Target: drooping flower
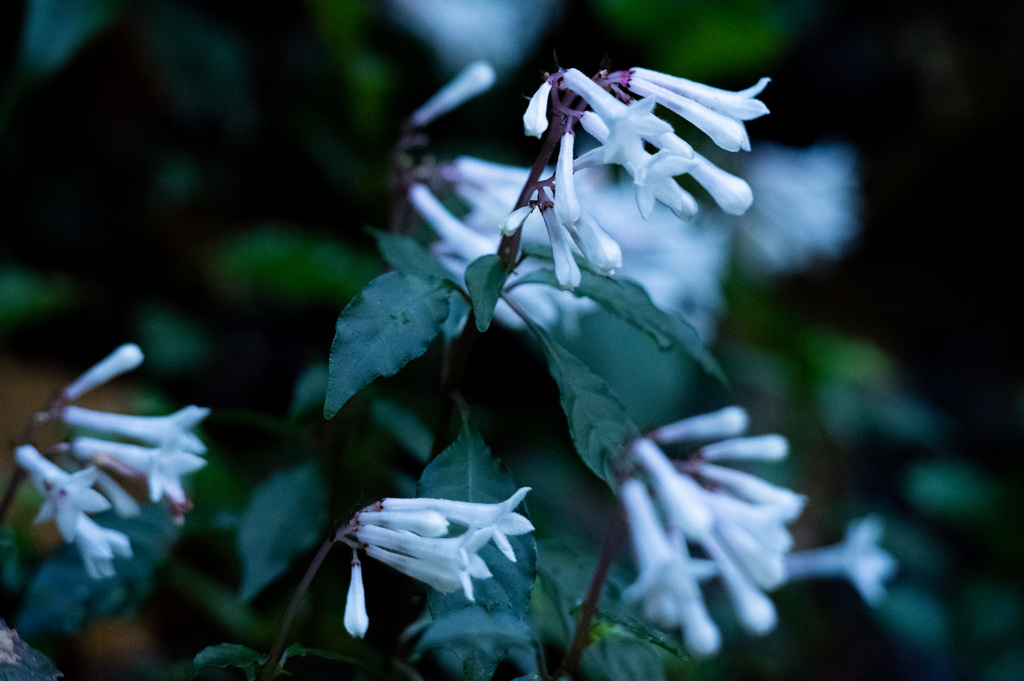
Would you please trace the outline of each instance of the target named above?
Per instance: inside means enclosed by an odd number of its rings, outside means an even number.
[[[732,453],[748,459],[760,452],[768,458],[778,458],[780,437],[739,438],[749,420],[742,409],[733,406],[713,413],[701,415],[656,429],[648,436],[634,441],[630,450],[634,471],[619,490],[634,539],[640,574],[632,593],[642,593],[647,615],[663,626],[680,627],[692,653],[706,655],[718,649],[717,629],[706,615],[695,574],[720,577],[741,625],[751,634],[762,635],[774,628],[777,618],[774,606],[765,592],[782,584],[786,577],[785,559],[792,547],[792,539],[786,527],[803,509],[804,497],[744,472],[707,462],[702,453],[711,449],[716,460],[728,459]],[[716,443],[706,444],[685,461],[672,463],[657,444],[723,438],[734,444],[714,450]],[[691,555],[690,544],[710,560],[698,560]],[[646,549],[637,546],[641,536]]]
[[[75,542],[88,572],[93,579],[107,578],[114,575],[113,559],[117,557],[130,558],[133,554],[129,537],[120,531],[103,527],[90,518],[81,515],[78,520]]]
[[[524,133],[528,136],[540,138],[547,129],[548,125],[548,107],[552,86],[550,81],[545,80],[531,98],[528,106],[523,116],[524,128]]]
[[[368,630],[369,620],[365,602],[365,593],[363,584],[361,563],[355,553],[351,565],[351,575],[349,588],[347,593],[346,604],[343,623],[349,634],[356,638],[363,638]]]
[[[16,448],[15,456],[19,465],[28,472],[36,488],[44,495],[45,499],[36,519],[37,523],[55,519],[60,532],[68,542],[74,541],[82,520],[87,514],[100,512],[110,508],[111,504],[102,494],[91,488],[96,480],[97,472],[95,468],[89,467],[70,474],[42,456],[34,446],[27,444]]]
[[[474,601],[473,579],[491,579],[491,571],[479,553],[480,549],[492,540],[506,559],[516,563],[517,557],[508,537],[526,534],[534,529],[529,519],[513,510],[520,504],[530,488],[523,487],[503,502],[495,503],[480,503],[431,498],[386,498],[358,512],[350,523],[338,531],[335,540],[349,543],[355,549],[443,592],[462,590],[467,600]],[[360,567],[360,586],[350,586],[349,598],[358,600],[346,606],[346,622],[352,609],[351,621],[362,623],[365,612],[361,582]],[[353,566],[353,585],[357,580],[355,560]],[[452,525],[461,530],[452,535]]]

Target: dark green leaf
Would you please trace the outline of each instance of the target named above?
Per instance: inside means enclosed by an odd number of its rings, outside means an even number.
[[[510,497],[519,489],[505,466],[494,457],[469,419],[465,416],[463,426],[455,442],[438,455],[424,471],[419,481],[418,496],[482,503],[498,503]],[[494,575],[491,579],[473,581],[475,605],[468,602],[461,591],[446,594],[432,590],[427,598],[432,615],[437,618],[446,613],[468,607],[482,607],[490,611],[502,610],[521,618],[529,608],[530,594],[536,574],[536,543],[532,534],[508,537],[518,561],[512,564],[491,542],[481,549],[480,554]]]
[[[316,465],[309,463],[290,470],[277,473],[256,488],[240,520],[238,535],[238,546],[242,561],[243,577],[240,593],[241,599],[250,599],[266,585],[285,571],[293,557],[316,544],[327,517],[327,496],[324,483]]]
[[[215,667],[219,668],[236,667],[244,671],[248,680],[252,681],[255,677],[256,669],[264,663],[265,657],[256,651],[239,644],[223,643],[213,646],[209,646],[198,653],[193,660],[190,679],[194,678],[204,667]]]
[[[624,407],[605,382],[578,359],[556,343],[548,331],[532,323],[530,328],[541,343],[552,376],[558,385],[560,393],[560,401],[568,422],[571,436],[578,453],[588,467],[611,486],[615,488],[614,464],[619,452],[630,442],[640,436],[639,430],[628,415]]]
[[[435,621],[427,630],[419,644],[420,651],[444,645],[462,660],[464,678],[476,681],[488,681],[501,661],[506,657],[512,645],[530,645],[531,635],[525,618],[536,573],[536,544],[532,534],[508,537],[518,561],[512,563],[490,542],[478,552],[493,573],[493,578],[474,580],[474,602],[469,602],[461,591],[444,594],[432,589],[428,595],[428,605]],[[513,495],[518,487],[504,466],[494,457],[465,414],[463,426],[455,442],[442,452],[424,471],[419,483],[418,496],[485,503],[498,503]]]
[[[521,619],[507,612],[491,612],[479,607],[469,607],[448,613],[433,622],[420,639],[417,645],[417,652],[421,653],[432,648],[447,647],[458,649],[476,647],[487,653],[500,655],[499,660],[505,656],[498,651],[514,646],[532,646],[532,631],[529,625]]]
[[[454,283],[458,283],[452,274],[439,262],[435,256],[411,237],[399,235],[378,230],[370,229],[370,233],[376,240],[378,248],[385,261],[401,274],[417,276],[432,279],[448,279]]]
[[[362,668],[378,676],[381,676],[380,670],[371,668],[365,661],[353,656],[326,650],[306,647],[299,644],[292,644],[284,650],[280,664],[283,667],[287,660],[292,657],[311,656],[344,663]]]
[[[50,659],[24,642],[15,630],[9,629],[4,621],[0,618],[0,678],[4,681],[54,681],[63,676]]]
[[[610,681],[662,681],[665,677],[663,664],[655,651],[651,646],[623,636],[611,635],[597,641],[585,650],[581,659],[581,666],[588,678],[603,679]]]
[[[440,281],[390,272],[375,278],[345,309],[339,318],[330,356],[328,387],[324,413],[326,418],[332,418],[351,396],[378,376],[394,375],[410,360],[423,354],[438,332],[449,311],[448,298],[451,284]]]
[[[581,283],[572,291],[576,296],[590,298],[610,312],[648,335],[664,350],[678,345],[707,372],[721,381],[726,382],[723,371],[695,330],[681,318],[657,307],[642,286],[630,280],[610,278],[581,268]],[[560,288],[552,269],[536,269],[517,279],[517,284],[539,284]]]
[[[465,273],[465,281],[472,303],[475,316],[477,329],[481,332],[486,331],[489,326],[504,283],[508,276],[508,271],[497,254],[483,256],[469,264]]]

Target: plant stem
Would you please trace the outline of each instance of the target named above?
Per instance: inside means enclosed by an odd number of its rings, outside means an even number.
[[[283,653],[286,636],[313,579],[336,540],[334,534],[322,544],[294,593],[285,614],[278,634],[259,676],[259,681],[272,681],[277,675],[279,662]]]
[[[583,652],[591,643],[591,624],[597,609],[601,590],[606,579],[612,561],[618,553],[625,538],[626,530],[625,515],[619,511],[605,539],[595,572],[580,612],[580,617],[570,646],[558,667],[549,678],[556,680],[573,674],[577,669]]]

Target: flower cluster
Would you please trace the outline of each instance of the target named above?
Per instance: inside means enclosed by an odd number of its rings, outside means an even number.
[[[465,159],[442,172],[462,195],[512,194],[498,204],[504,212],[487,220],[488,227],[497,224],[507,237],[521,229],[538,208],[552,252],[556,276],[562,289],[575,289],[582,277],[573,253],[573,244],[597,272],[610,275],[624,264],[620,244],[597,222],[594,205],[588,206],[577,187],[578,171],[598,165],[620,165],[632,176],[636,204],[643,219],[651,218],[656,202],[666,206],[679,217],[687,221],[699,212],[696,200],[674,178],[687,173],[703,186],[726,213],[739,216],[751,206],[753,195],[747,182],[718,168],[675,134],[671,125],[652,113],[658,103],[686,118],[726,151],[751,149],[743,122],[768,113],[767,107],[756,98],[769,81],[766,77],[753,87],[739,92],[726,91],[636,67],[627,71],[603,72],[592,78],[573,68],[548,76],[531,99],[523,120],[527,136],[557,135],[557,156],[552,174],[543,180],[529,172]],[[494,252],[496,244],[451,213],[422,182],[411,182],[408,193],[409,202],[445,241],[456,244],[470,258]],[[579,126],[599,142],[599,146],[577,156],[576,134]],[[463,100],[481,91],[465,89]]]
[[[610,73],[602,71],[591,79],[575,68],[550,75],[532,97],[524,115],[525,134],[538,137],[551,133],[550,124],[557,121],[560,138],[558,160],[552,182],[531,195],[530,207],[539,206],[547,229],[561,286],[571,289],[578,285],[580,275],[570,247],[570,240],[599,271],[609,272],[622,264],[619,246],[580,203],[575,186],[575,171],[597,165],[613,164],[622,166],[633,179],[637,207],[645,219],[650,217],[657,201],[686,221],[698,213],[697,201],[674,178],[687,173],[703,186],[725,212],[740,215],[752,204],[753,195],[747,182],[718,168],[677,135],[670,124],[653,114],[657,103],[687,119],[726,151],[751,150],[744,122],[768,113],[767,107],[756,98],[769,81],[763,77],[755,86],[739,92],[726,91],[646,69],[636,68]],[[576,123],[599,142],[598,146],[575,158]],[[501,225],[507,234],[522,225],[527,212],[523,206],[512,212]]]
[[[788,454],[788,442],[779,435],[743,437],[749,419],[742,408],[732,407],[690,418],[657,429],[632,443],[630,454],[631,473],[620,486],[620,497],[628,519],[634,553],[639,567],[639,577],[623,594],[628,601],[640,602],[646,617],[663,626],[681,628],[687,648],[695,655],[715,654],[721,645],[720,632],[706,609],[699,581],[717,576],[722,582],[742,627],[751,634],[762,635],[773,629],[777,620],[776,609],[766,593],[795,577],[848,577],[869,603],[876,603],[884,591],[882,584],[895,573],[896,561],[877,545],[882,531],[878,519],[867,519],[853,526],[846,541],[835,547],[791,553],[793,541],[786,525],[796,519],[804,507],[806,497],[742,471],[720,465],[722,461],[779,461]],[[683,461],[671,462],[658,445],[711,440]]]
[[[168,497],[175,518],[181,519],[189,506],[180,478],[205,466],[205,446],[191,430],[208,415],[209,409],[189,406],[171,415],[148,417],[94,411],[71,404],[87,392],[136,367],[144,360],[141,350],[135,344],[125,344],[88,370],[60,393],[49,411],[39,413],[40,420],[56,419],[71,427],[86,429],[110,439],[83,436],[53,448],[54,455],[67,455],[78,470],[68,473],[30,443],[16,447],[16,461],[30,476],[35,486],[44,495],[44,502],[35,522],[54,519],[63,537],[78,547],[87,570],[94,579],[114,575],[114,556],[129,557],[133,554],[129,538],[121,532],[100,526],[87,515],[113,509],[121,516],[137,515],[140,510],[138,503],[104,468],[126,477],[146,481],[152,503]]]
[[[473,579],[490,579],[493,574],[477,552],[491,540],[510,562],[518,560],[507,537],[533,532],[533,526],[528,519],[514,510],[520,504],[530,488],[524,487],[503,502],[491,504],[427,498],[386,498],[359,511],[348,524],[337,532],[335,539],[353,547],[352,571],[344,621],[346,628],[352,636],[363,637],[368,627],[359,551],[443,592],[451,592],[461,589],[468,600],[474,601]],[[457,534],[450,533],[453,525],[462,528]]]

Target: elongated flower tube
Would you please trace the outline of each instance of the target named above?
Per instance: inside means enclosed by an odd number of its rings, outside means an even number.
[[[484,61],[477,61],[468,65],[452,80],[444,86],[426,102],[410,115],[410,122],[417,127],[424,127],[438,118],[456,108],[490,88],[493,84],[496,76],[492,65]]]
[[[342,541],[405,574],[446,593],[461,590],[467,600],[474,601],[473,579],[492,579],[493,573],[478,552],[492,540],[507,560],[516,562],[517,558],[508,537],[525,534],[534,530],[529,520],[515,510],[531,488],[519,489],[506,500],[495,503],[482,503],[433,498],[386,498],[359,511],[347,525],[338,531],[335,540]],[[353,560],[353,574],[346,614],[346,627],[355,637],[364,634],[365,602],[361,585],[361,567],[358,574],[360,586],[356,587],[358,556]]]
[[[872,515],[850,523],[843,541],[835,545],[792,553],[787,557],[786,567],[789,579],[826,578],[847,578],[867,604],[877,606],[885,596],[885,583],[894,576],[898,568],[897,559],[879,546],[883,529],[881,518]]]
[[[120,375],[136,368],[142,363],[144,356],[138,345],[129,343],[118,347],[112,353],[88,370],[63,390],[63,395],[66,401],[72,401],[89,391]]]
[[[62,409],[61,418],[68,425],[103,431],[113,435],[135,439],[150,445],[167,447],[196,454],[206,453],[206,447],[198,437],[189,431],[195,427],[209,414],[210,410],[192,405],[166,416],[138,416],[95,411],[72,405]]]
[[[471,229],[452,214],[425,185],[416,182],[408,190],[409,201],[417,211],[444,241],[456,243],[468,252],[475,254],[473,258],[495,252],[497,247],[497,239],[489,239]]]
[[[165,496],[178,505],[186,504],[186,497],[182,484],[181,476],[197,471],[208,463],[204,458],[186,451],[165,449],[157,447],[145,447],[128,443],[106,441],[87,437],[79,437],[72,441],[72,450],[76,455],[99,464],[112,466],[128,474],[135,472],[146,477],[149,488],[151,501],[156,502]]]
[[[347,593],[346,604],[343,622],[346,630],[350,635],[356,638],[363,638],[368,630],[369,620],[365,602],[365,593],[363,584],[361,563],[355,553],[351,565],[351,575],[349,588]]]
[[[737,406],[730,406],[715,412],[690,417],[658,428],[649,434],[649,438],[660,444],[669,444],[678,442],[728,438],[742,434],[748,426],[749,419],[745,410]]]
[[[545,80],[531,98],[526,111],[523,116],[524,128],[525,135],[540,138],[549,126],[547,113],[552,87],[551,81]]]
[[[599,272],[606,275],[612,275],[614,271],[622,266],[622,252],[619,245],[598,223],[592,214],[584,209],[580,214],[579,220],[573,227],[567,228],[570,235],[589,262]]]
[[[578,266],[573,256],[568,233],[557,219],[552,209],[543,209],[541,213],[546,227],[553,254],[556,277],[561,288],[568,290],[576,289],[581,280],[581,274]]]
[[[28,472],[35,486],[44,495],[45,500],[36,518],[37,523],[55,519],[61,533],[68,542],[74,541],[82,519],[89,513],[95,513],[109,509],[112,505],[104,496],[92,488],[96,480],[97,469],[90,467],[72,473],[68,473],[43,457],[34,446],[25,444],[18,447],[15,453],[17,463]]]
[[[561,136],[560,148],[555,175],[555,214],[561,224],[568,228],[573,226],[579,221],[581,209],[576,192],[573,175],[574,143],[575,135],[569,131]]]

